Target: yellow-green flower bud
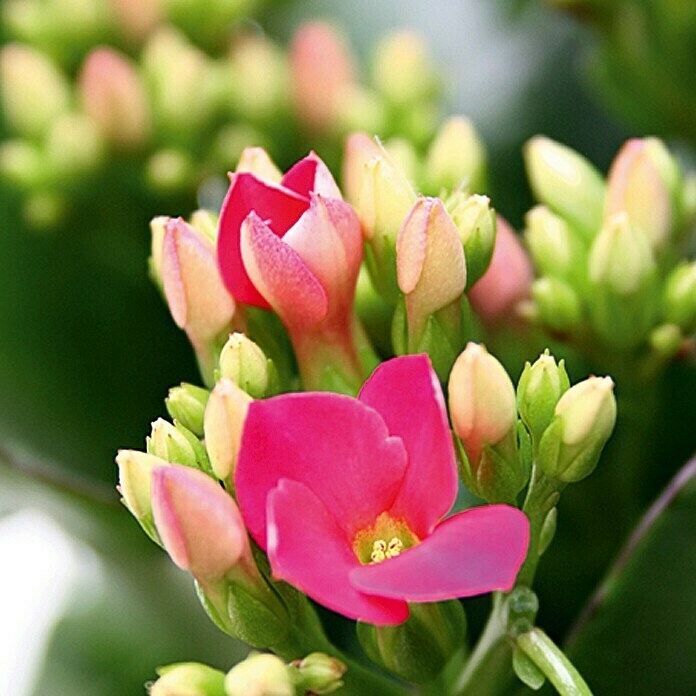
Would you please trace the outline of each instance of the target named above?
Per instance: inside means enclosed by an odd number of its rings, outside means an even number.
[[[537,315],[541,322],[553,331],[566,333],[571,332],[579,326],[582,316],[582,309],[580,299],[576,291],[567,283],[557,278],[544,277],[534,281],[532,285],[532,293]]]
[[[426,156],[425,171],[426,191],[437,195],[443,188],[450,191],[460,187],[469,192],[480,192],[485,190],[486,170],[486,155],[485,148],[471,121],[466,117],[458,116],[446,121],[440,129],[430,147]]]
[[[216,242],[218,233],[218,216],[210,210],[198,209],[191,214],[189,222],[191,226],[201,233],[207,238],[214,243]]]
[[[183,382],[180,386],[171,388],[165,401],[166,408],[171,417],[177,421],[194,434],[200,438],[203,434],[203,424],[205,408],[209,395],[208,390]]]
[[[235,170],[236,173],[248,172],[253,174],[257,177],[273,183],[280,183],[282,178],[282,174],[263,147],[247,147],[242,151]]]
[[[452,218],[458,230],[460,239],[464,247],[467,272],[467,283],[470,288],[481,278],[490,265],[496,239],[496,217],[488,197],[479,195],[464,196],[463,194],[456,194],[448,203]]]
[[[561,397],[571,385],[562,359],[557,365],[555,358],[547,350],[532,364],[526,363],[517,387],[517,405],[520,416],[531,434],[534,445],[538,445],[545,429],[550,423],[553,417],[557,403]]]
[[[45,167],[44,156],[40,148],[29,141],[17,138],[19,139],[6,140],[0,144],[0,175],[5,181],[27,190],[39,188],[50,176]]]
[[[343,686],[342,677],[348,668],[345,664],[336,658],[320,652],[314,652],[292,664],[297,669],[300,688],[309,692],[320,695],[332,693]]]
[[[264,398],[274,393],[277,383],[277,374],[273,362],[267,358],[262,349],[243,333],[232,333],[220,353],[219,366],[220,376],[231,380],[254,399]]]
[[[601,175],[592,164],[577,152],[548,138],[536,136],[527,142],[524,150],[525,162],[530,183],[537,198],[567,220],[572,225],[587,239],[592,239],[601,225],[605,195],[605,185]]]
[[[206,665],[191,662],[170,665],[158,668],[159,679],[152,685],[149,692],[149,696],[225,696],[225,674]]]
[[[85,115],[75,114],[64,114],[56,119],[51,125],[46,142],[47,166],[51,167],[56,178],[68,180],[73,177],[86,175],[95,169],[101,163],[104,153],[104,142],[94,121]]]
[[[687,334],[696,331],[696,261],[688,264],[684,263],[674,270],[669,276],[665,286],[663,298],[663,315],[666,321],[676,324]]]
[[[684,345],[685,341],[685,337],[680,327],[674,324],[665,323],[656,327],[650,332],[649,341],[652,350],[664,359],[671,359]]]
[[[296,692],[294,675],[290,667],[283,662],[281,658],[271,654],[252,654],[229,671],[225,678],[225,692],[227,696],[295,696]]]
[[[147,452],[168,462],[193,467],[197,466],[196,452],[189,441],[175,426],[161,418],[152,423],[151,433],[147,440]]]
[[[539,444],[537,464],[546,475],[566,483],[579,481],[591,474],[597,464],[602,450],[613,430],[616,418],[616,402],[613,392],[614,382],[608,377],[591,377],[575,385],[565,392],[556,405],[551,423],[546,429]]]

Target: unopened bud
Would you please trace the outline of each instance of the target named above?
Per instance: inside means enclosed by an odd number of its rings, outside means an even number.
[[[183,382],[180,386],[171,388],[165,401],[166,408],[171,417],[180,423],[195,435],[199,437],[203,435],[203,425],[205,408],[209,397],[208,390]]]
[[[427,190],[435,195],[443,188],[450,191],[460,187],[471,193],[485,191],[486,167],[486,155],[484,146],[473,125],[469,119],[459,116],[450,119],[444,123],[428,150],[425,167],[425,176]]]
[[[0,144],[0,176],[6,181],[26,190],[36,189],[40,187],[50,175],[46,171],[43,152],[39,147],[29,141],[17,138],[19,139],[6,140]]]
[[[293,663],[293,665],[297,671],[297,677],[301,688],[309,692],[320,695],[332,693],[343,686],[342,677],[347,670],[347,666],[336,658],[320,652],[314,652],[304,658]]]
[[[149,696],[225,696],[224,684],[225,680],[225,674],[204,664],[189,662],[170,665],[158,668],[159,679],[150,687]]]
[[[542,136],[536,136],[526,143],[524,152],[527,171],[533,191],[538,199],[567,220],[587,239],[592,239],[601,225],[605,194],[605,186],[601,175],[591,163],[574,150]]]
[[[191,214],[190,219],[190,225],[195,229],[203,234],[206,238],[215,243],[217,239],[219,219],[217,215],[210,210],[202,209],[198,209]]]
[[[553,419],[545,431],[539,444],[537,463],[543,472],[549,476],[564,482],[576,482],[582,480],[592,472],[597,464],[602,450],[613,430],[616,418],[616,402],[613,392],[614,382],[608,377],[591,377],[575,385],[565,392],[555,407]]]
[[[251,397],[231,380],[223,378],[216,384],[211,393],[207,403],[204,420],[204,427],[206,447],[213,471],[220,480],[231,482],[233,478],[240,446],[242,432],[249,405],[252,401]]]
[[[156,191],[169,193],[178,192],[191,187],[193,180],[194,163],[186,151],[175,148],[166,148],[154,152],[145,163],[145,172],[147,183]]]
[[[457,228],[439,199],[420,197],[407,216],[400,231],[396,246],[397,275],[399,288],[405,297],[409,347],[415,350],[429,317],[460,299],[466,286],[466,267],[464,253]],[[452,327],[457,336],[460,327]]]
[[[175,426],[161,418],[152,423],[151,434],[146,440],[148,453],[166,461],[192,467],[197,467],[196,453],[189,440]]]
[[[95,170],[101,162],[104,155],[104,142],[94,121],[85,115],[75,114],[64,114],[56,119],[51,125],[46,142],[46,165],[51,167],[56,178],[62,178],[66,180],[76,177],[84,176]]]
[[[555,359],[547,350],[532,364],[526,363],[517,387],[517,404],[520,417],[527,427],[536,446],[538,444],[544,431],[551,421],[557,404],[562,395],[569,389],[570,385],[563,359],[557,364]]]
[[[225,679],[225,691],[228,696],[295,696],[296,692],[292,669],[278,657],[271,654],[252,654],[229,671]]]
[[[260,399],[272,395],[277,385],[277,373],[273,362],[267,358],[262,349],[243,333],[233,333],[226,342],[220,354],[219,365],[220,376],[231,380],[254,399]]]
[[[139,44],[144,41],[156,26],[161,22],[163,9],[160,0],[110,0],[109,5],[115,20],[126,36]]]
[[[538,205],[528,212],[525,218],[526,227],[524,235],[526,243],[539,274],[563,279],[577,278],[583,265],[582,260],[583,253],[582,244],[573,233],[567,223],[544,206]]]
[[[79,77],[78,88],[80,99],[84,110],[94,121],[105,139],[122,147],[136,147],[142,144],[149,135],[151,124],[145,89],[135,67],[127,57],[108,47],[102,47],[93,50],[86,59]]]
[[[609,172],[605,213],[607,217],[619,212],[626,212],[633,223],[645,234],[653,249],[660,249],[668,240],[673,222],[673,192],[676,188],[679,177],[678,167],[662,142],[655,138],[629,140],[623,147],[615,159]]]
[[[31,137],[42,137],[52,122],[61,114],[67,112],[70,101],[69,86],[67,80],[44,54],[28,46],[16,42],[4,46],[0,52],[0,75],[2,83],[2,111],[6,124],[20,135]]]
[[[667,278],[663,298],[663,315],[666,321],[676,324],[688,335],[696,330],[696,261],[686,264],[686,262],[675,269]]]
[[[344,191],[346,200],[353,205],[357,206],[368,162],[383,153],[383,149],[376,140],[364,132],[356,132],[349,135],[345,141],[342,168],[342,190]]]
[[[455,194],[453,205],[450,209],[452,218],[458,230],[460,239],[464,248],[467,272],[467,283],[470,288],[482,277],[490,264],[495,246],[496,236],[496,217],[488,197],[479,195],[465,196],[461,194]]]
[[[554,331],[564,333],[571,332],[580,325],[582,318],[582,308],[580,299],[576,291],[567,283],[557,278],[545,277],[535,280],[532,286],[532,295],[538,317],[544,325]]]
[[[649,337],[649,343],[653,351],[663,358],[668,359],[672,358],[684,345],[685,341],[685,337],[680,327],[674,324],[661,324],[652,330]]]
[[[246,147],[242,152],[237,164],[235,171],[237,173],[248,172],[253,174],[258,178],[275,183],[279,183],[283,175],[276,166],[264,148],[260,147]]]

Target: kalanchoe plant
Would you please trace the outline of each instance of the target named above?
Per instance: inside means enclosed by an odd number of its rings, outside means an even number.
[[[155,420],[145,453],[129,450],[118,454],[123,500],[149,536],[194,578],[199,598],[214,623],[223,631],[269,653],[249,657],[226,674],[192,662],[163,669],[151,692],[165,694],[184,688],[197,695],[348,693],[400,694],[419,684],[458,696],[507,693],[514,674],[536,689],[547,677],[561,694],[590,694],[588,686],[556,645],[535,623],[539,602],[531,589],[540,559],[552,541],[562,492],[591,473],[613,428],[616,412],[611,379],[593,377],[572,387],[564,368],[547,352],[524,370],[517,389],[500,362],[481,344],[466,343],[467,272],[470,267],[481,284],[502,273],[521,248],[507,228],[493,251],[496,223],[487,198],[445,189],[455,174],[439,149],[431,158],[447,199],[418,196],[396,164],[378,142],[352,139],[370,158],[360,164],[372,207],[361,222],[322,161],[312,153],[282,175],[262,149],[244,150],[219,217],[199,210],[188,222],[159,217],[153,222],[151,274],[196,351],[207,388],[186,384],[171,389],[166,405],[175,422]],[[363,244],[374,253],[365,260],[381,291],[379,319],[391,335],[380,365],[356,314],[356,289],[363,266]],[[336,647],[325,634],[312,601],[355,621],[360,646],[381,672],[368,670]],[[491,616],[472,652],[466,651],[466,621],[461,598],[493,592]],[[461,483],[486,504],[456,505]],[[522,272],[503,294],[507,304],[520,300]],[[456,125],[440,137],[467,140]],[[373,242],[377,231],[382,235],[378,254]],[[449,413],[442,383],[448,383]]]

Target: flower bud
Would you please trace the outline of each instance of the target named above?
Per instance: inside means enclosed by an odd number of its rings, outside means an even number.
[[[119,490],[127,507],[149,536],[159,543],[159,538],[155,529],[152,515],[151,488],[152,473],[155,468],[168,465],[168,462],[153,455],[133,450],[120,450],[116,458],[116,462],[119,468]]]
[[[580,325],[582,317],[582,309],[580,299],[576,291],[568,284],[556,278],[545,277],[535,280],[532,286],[532,295],[538,317],[544,325],[554,331],[564,333],[571,332]]]
[[[656,354],[665,359],[670,359],[681,350],[685,343],[685,338],[683,333],[679,326],[667,323],[657,326],[650,332],[649,339],[650,346]]]
[[[601,225],[605,194],[605,187],[602,177],[592,164],[574,150],[542,136],[536,136],[525,144],[524,154],[527,171],[531,186],[537,198],[576,227],[585,239],[592,239]]]
[[[191,188],[193,184],[195,164],[186,150],[175,148],[165,148],[156,151],[148,158],[145,164],[145,176],[148,185],[157,192],[166,193],[179,193],[183,190]]]
[[[4,46],[0,52],[0,74],[2,85],[2,111],[6,124],[20,135],[31,137],[42,137],[55,118],[68,111],[70,100],[69,86],[66,78],[46,56],[33,48],[19,43],[12,43]]]
[[[396,626],[377,626],[359,622],[357,626],[358,637],[363,649],[372,661],[390,671],[406,681],[418,683],[427,682],[440,673],[448,660],[460,645],[461,637],[466,632],[466,620],[461,603],[457,600],[446,602],[410,605],[410,614],[407,621]]]
[[[219,220],[216,214],[209,210],[203,209],[198,209],[191,214],[190,219],[190,225],[196,230],[201,233],[214,244],[217,238]]]
[[[520,416],[530,433],[534,442],[537,446],[544,431],[551,421],[557,404],[562,395],[569,389],[570,385],[563,359],[557,364],[555,359],[547,350],[532,364],[526,363],[517,387],[517,405]]]
[[[671,272],[667,279],[663,296],[663,315],[665,320],[679,326],[688,335],[696,330],[696,262],[684,263]]]
[[[458,230],[460,239],[464,248],[467,272],[467,283],[470,288],[482,277],[489,266],[492,258],[496,239],[496,218],[488,197],[479,195],[466,196],[457,193],[450,202],[454,205],[450,208],[452,218]]]
[[[162,281],[162,253],[165,230],[165,227],[170,218],[166,216],[156,216],[150,221],[151,243],[151,252],[148,261],[148,270],[151,278],[163,292]]]
[[[180,423],[195,435],[199,437],[203,436],[203,425],[205,408],[209,397],[209,390],[187,383],[183,383],[179,386],[171,388],[165,401],[166,408],[171,417]]]
[[[299,120],[308,131],[318,134],[334,131],[338,124],[338,117],[345,89],[355,82],[355,66],[345,39],[335,28],[325,22],[315,21],[304,24],[294,35],[290,51],[291,73],[291,80],[294,104]]]
[[[246,147],[242,152],[235,169],[235,173],[248,172],[253,174],[259,178],[275,183],[280,183],[282,175],[264,148],[260,147]]]
[[[526,243],[539,274],[566,280],[570,278],[578,278],[583,267],[583,250],[581,242],[577,239],[565,221],[544,206],[539,205],[530,210],[525,217],[526,228],[524,234]]]
[[[197,467],[196,452],[188,439],[175,426],[161,418],[152,423],[151,433],[147,440],[147,453],[169,462],[191,467]]]
[[[271,654],[252,654],[229,671],[225,679],[225,693],[229,696],[295,696],[296,692],[292,669],[278,657]]]
[[[529,296],[533,275],[533,269],[529,258],[516,233],[499,214],[496,219],[497,231],[493,253],[489,266],[476,284],[468,293],[473,308],[486,323],[493,325],[514,318],[519,303]]]
[[[242,333],[235,333],[230,336],[222,350],[219,361],[220,376],[229,379],[254,399],[264,398],[272,394],[277,386],[277,374],[273,362],[269,360],[259,346]]]
[[[151,125],[146,93],[142,82],[132,62],[127,57],[108,47],[95,48],[87,57],[78,79],[78,92],[83,109],[94,121],[105,139],[120,147],[132,148],[141,145],[149,135]]]
[[[602,450],[613,430],[616,418],[616,402],[613,392],[614,382],[608,377],[591,377],[575,385],[565,392],[556,405],[551,423],[545,431],[539,444],[537,463],[541,470],[549,476],[566,483],[580,481],[589,475],[597,465]]]
[[[110,0],[109,5],[117,24],[126,36],[137,44],[141,44],[162,20],[162,8],[160,0]]]
[[[356,132],[349,135],[345,141],[341,176],[342,186],[346,200],[354,206],[358,205],[362,186],[366,171],[367,164],[374,158],[382,155],[384,150],[376,139],[363,132]]]
[[[469,192],[479,192],[485,190],[486,168],[486,155],[484,146],[470,120],[459,116],[448,119],[442,126],[428,150],[425,167],[425,176],[427,191],[438,194],[443,188],[450,191],[460,187]]]
[[[211,393],[205,411],[204,428],[206,447],[213,471],[220,480],[229,482],[233,480],[236,463],[241,441],[241,436],[249,405],[252,401],[251,397],[231,380],[223,378],[216,384]]]
[[[336,658],[320,652],[313,652],[304,658],[293,663],[297,671],[297,678],[301,689],[318,695],[332,693],[343,686],[342,677],[347,670],[347,666]]]
[[[0,143],[0,175],[4,181],[26,190],[39,189],[50,175],[46,171],[42,149],[27,140],[17,138]]]
[[[466,286],[466,266],[463,248],[455,225],[439,199],[419,197],[406,218],[400,231],[396,245],[396,256],[398,285],[405,298],[409,350],[415,352],[429,317],[439,311],[460,300]],[[452,326],[452,334],[459,335],[460,326]]]
[[[623,147],[615,159],[609,172],[605,210],[605,215],[609,217],[618,212],[626,212],[631,220],[646,236],[654,250],[658,249],[666,243],[670,234],[673,222],[673,191],[679,178],[679,170],[663,143],[655,138],[629,140]]]
[[[383,38],[377,46],[374,56],[372,66],[373,81],[379,91],[391,102],[401,106],[415,104],[433,95],[437,88],[437,77],[426,46],[421,36],[415,32],[407,31],[399,31]]]
[[[78,114],[64,114],[52,122],[47,138],[45,151],[46,155],[45,165],[51,167],[53,176],[57,179],[68,181],[76,177],[83,177],[96,169],[101,162],[104,154],[104,143],[95,123],[89,117]]]
[[[157,672],[160,678],[150,687],[149,696],[225,696],[225,674],[206,665],[191,662],[170,665],[158,668]]]

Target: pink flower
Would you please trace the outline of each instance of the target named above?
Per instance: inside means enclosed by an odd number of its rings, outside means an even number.
[[[381,365],[366,382],[357,399],[329,393],[295,393],[250,404],[236,475],[236,488],[242,514],[252,536],[268,553],[274,576],[288,582],[322,604],[348,617],[380,625],[394,625],[405,621],[409,614],[407,602],[431,602],[511,588],[528,547],[528,520],[522,512],[505,505],[482,506],[443,519],[454,503],[458,487],[455,459],[442,391],[426,355],[398,357]]]
[[[362,383],[362,371],[355,342],[356,322],[353,307],[356,282],[362,258],[362,235],[358,217],[351,207],[341,199],[340,192],[326,165],[313,152],[291,168],[278,184],[260,178],[249,172],[231,174],[231,185],[222,207],[218,243],[218,261],[224,283],[237,301],[275,311],[287,328],[296,351],[306,387],[317,386],[327,354],[331,354],[342,370]]]

